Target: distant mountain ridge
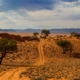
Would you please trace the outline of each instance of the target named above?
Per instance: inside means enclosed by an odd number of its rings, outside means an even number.
[[[63,28],[61,29],[49,29],[51,33],[65,33],[76,32],[80,33],[80,28]],[[41,32],[42,29],[0,29],[0,32]]]

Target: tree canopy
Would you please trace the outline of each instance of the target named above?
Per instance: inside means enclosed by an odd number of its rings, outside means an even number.
[[[13,40],[9,40],[5,38],[1,38],[3,39],[0,39],[0,53],[1,51],[0,55],[1,53],[0,60],[0,64],[1,64],[3,59],[6,55],[8,53],[11,51],[13,51],[13,52],[17,50],[17,42]]]
[[[33,35],[36,39],[39,34],[38,32],[34,32]]]
[[[45,36],[45,37],[49,35],[50,33],[50,31],[46,29],[43,29],[41,33],[42,35],[44,32]]]
[[[61,41],[57,41],[57,45],[63,48],[63,53],[66,53],[66,51],[70,51],[71,54],[72,50],[72,45],[70,41],[66,40],[59,40]]]

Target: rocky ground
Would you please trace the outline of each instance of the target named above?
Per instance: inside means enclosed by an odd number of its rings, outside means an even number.
[[[30,67],[25,70],[25,71],[20,74],[21,77],[25,75],[27,77],[31,78],[31,79],[35,78],[35,79],[36,80],[36,78],[42,77],[44,77],[48,79],[57,80],[80,80],[80,60],[78,59],[72,59],[74,58],[68,59],[63,59],[65,58],[61,59],[59,58],[54,58],[54,60],[49,63],[46,63],[43,65],[35,67]]]

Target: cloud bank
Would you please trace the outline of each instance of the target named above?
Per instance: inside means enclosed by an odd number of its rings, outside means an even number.
[[[80,28],[80,1],[78,0],[57,0],[59,1],[55,0],[0,0],[0,23],[1,27],[0,28],[11,28],[16,29],[20,28],[18,29],[33,28],[37,28],[35,29],[39,28],[41,29],[44,28]]]

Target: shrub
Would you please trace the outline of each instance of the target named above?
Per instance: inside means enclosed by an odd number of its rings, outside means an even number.
[[[23,36],[22,38],[28,41],[40,41],[39,38],[35,37],[36,38],[29,36]]]
[[[30,79],[32,80],[47,80],[47,78],[42,76],[41,77],[33,78]]]
[[[57,45],[61,47],[62,47],[63,51],[63,53],[67,53],[65,52],[70,51],[70,55],[72,51],[72,44],[67,40],[59,40],[58,42],[57,40]]]
[[[80,58],[80,53],[77,53],[77,52],[73,54],[73,57],[76,58]]]
[[[72,32],[70,33],[72,37],[73,36],[79,38],[80,36],[80,34],[75,32]]]

